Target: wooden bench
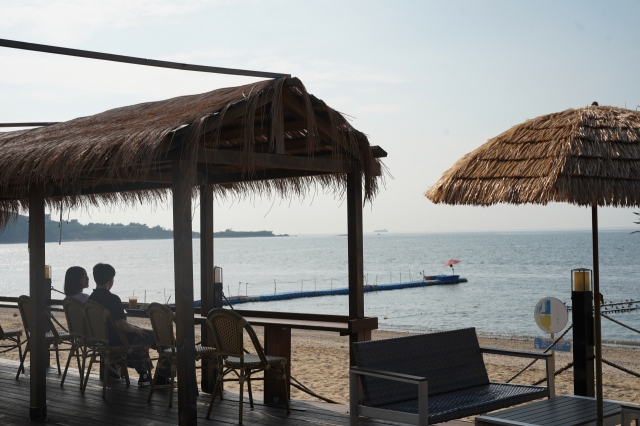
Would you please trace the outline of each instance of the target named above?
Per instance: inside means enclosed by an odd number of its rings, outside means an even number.
[[[551,398],[555,396],[553,371],[550,367],[551,354],[514,351],[480,347],[474,327],[458,330],[375,341],[353,343],[353,349],[356,365],[350,368],[350,413],[352,426],[358,425],[358,415],[422,426],[439,423],[487,412],[546,397]],[[483,358],[483,353],[542,359],[546,360],[547,379],[548,387],[497,383],[490,383]],[[364,400],[359,402],[361,389]]]

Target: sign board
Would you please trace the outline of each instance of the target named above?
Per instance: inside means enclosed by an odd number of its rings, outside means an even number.
[[[534,338],[534,349],[545,350],[553,343],[555,339],[541,338]],[[571,352],[571,342],[564,340],[560,340],[551,350],[563,352]]]
[[[568,320],[568,313],[566,307],[559,299],[551,297],[547,297],[540,300],[535,307],[534,312],[534,317],[539,328],[546,333],[556,333],[561,331],[566,327]]]

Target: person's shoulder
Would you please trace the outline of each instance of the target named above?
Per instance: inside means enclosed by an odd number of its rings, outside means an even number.
[[[110,299],[111,299],[115,302],[122,303],[121,298],[117,295],[113,293],[110,292]]]
[[[85,293],[82,293],[82,292],[72,296],[74,298],[84,303],[88,300],[90,299],[90,295]]]

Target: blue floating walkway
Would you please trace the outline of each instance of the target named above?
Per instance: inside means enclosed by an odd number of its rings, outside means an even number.
[[[228,298],[229,303],[233,305],[245,303],[258,302],[263,302],[294,299],[301,298],[318,297],[336,295],[347,295],[349,292],[348,287],[328,290],[310,291],[290,292],[267,295],[240,297],[232,297]],[[392,290],[439,285],[447,285],[467,282],[467,278],[461,278],[456,275],[444,275],[442,276],[425,277],[431,279],[427,280],[399,283],[395,283],[375,285],[364,285],[364,292],[387,291]],[[195,307],[200,307],[200,301],[195,301]],[[223,305],[228,305],[227,300],[223,300]]]

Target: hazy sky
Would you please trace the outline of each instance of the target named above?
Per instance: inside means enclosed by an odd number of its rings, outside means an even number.
[[[513,125],[542,114],[585,106],[593,102],[635,109],[640,103],[640,1],[547,1],[525,2],[501,1],[313,1],[134,1],[130,0],[88,1],[0,1],[0,38],[182,62],[288,73],[300,78],[309,91],[334,108],[353,117],[353,125],[390,154],[385,161],[393,176],[372,205],[365,206],[364,231],[384,228],[394,232],[590,228],[590,210],[567,205],[470,207],[434,205],[422,195],[457,159]],[[195,93],[256,81],[248,78],[165,70],[0,48],[0,121],[62,121],[125,105]],[[347,229],[346,206],[337,198],[319,193],[302,200],[259,199],[216,203],[215,230],[272,230],[278,233],[342,233]],[[145,205],[132,209],[113,208],[69,213],[82,222],[139,222],[172,228],[171,206],[155,208]],[[600,209],[600,227],[631,227],[635,217],[629,209]],[[194,229],[200,227],[196,210]]]

